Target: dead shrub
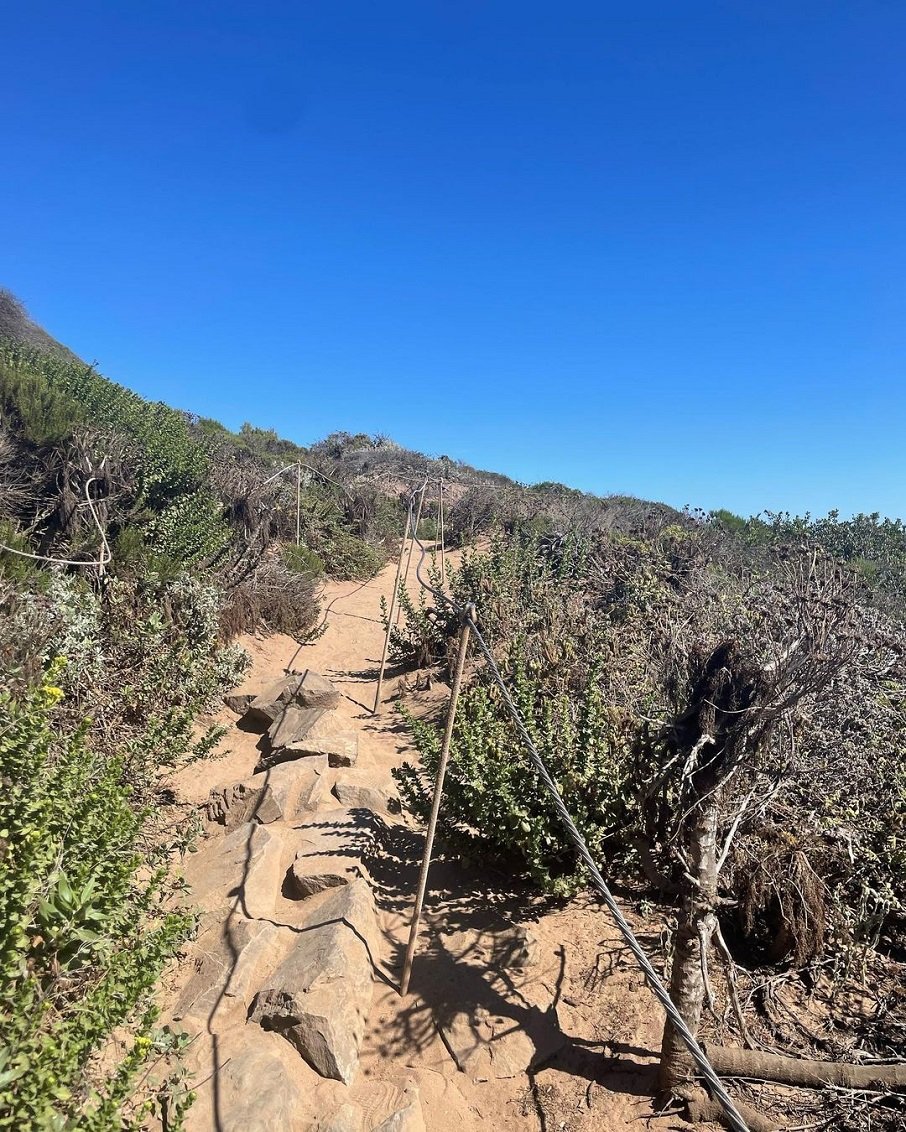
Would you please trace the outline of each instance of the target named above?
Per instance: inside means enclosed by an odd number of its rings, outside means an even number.
[[[226,592],[220,615],[221,634],[225,640],[231,640],[241,633],[264,630],[284,633],[301,642],[312,640],[317,634],[320,595],[314,575],[289,569],[278,559],[269,559],[261,563],[251,574]]]

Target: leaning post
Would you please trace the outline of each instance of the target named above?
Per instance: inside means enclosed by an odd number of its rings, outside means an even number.
[[[411,564],[419,527],[427,481],[426,480],[421,489],[419,495],[419,500],[414,525],[411,532],[409,551],[404,579],[404,584],[408,586]],[[396,619],[398,623],[401,614],[402,604],[400,603],[397,607]]]
[[[372,714],[377,714],[381,698],[393,618],[399,588],[402,563],[406,545],[406,538],[411,524],[412,514],[413,497],[410,496],[404,533],[397,562],[396,572],[387,621],[387,625],[380,664],[378,682]]]
[[[426,835],[426,840],[413,915],[400,985],[400,996],[407,995],[425,896],[446,771],[470,632],[475,620],[475,605],[469,604],[464,611],[443,740],[437,769],[433,802]]]

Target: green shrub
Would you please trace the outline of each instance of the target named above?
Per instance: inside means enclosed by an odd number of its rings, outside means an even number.
[[[573,890],[581,880],[574,851],[566,840],[562,826],[495,685],[484,679],[463,691],[456,718],[442,812],[443,831],[446,841],[471,857],[496,860],[525,874],[546,891],[563,894]],[[512,672],[510,690],[536,744],[595,857],[606,860],[613,839],[627,820],[632,723],[606,708],[596,672],[592,670],[584,687],[575,694],[551,694],[522,669]],[[441,728],[407,716],[422,759],[420,770],[408,763],[394,773],[407,807],[424,820],[430,811],[433,786],[440,748]]]
[[[63,736],[54,717],[63,694],[57,683],[63,671],[62,659],[51,665],[43,681],[21,700],[0,693],[0,963],[0,998],[4,1045],[0,1055],[0,1129],[88,1127],[107,1130],[141,1126],[125,1123],[111,1097],[129,1095],[144,1113],[157,1102],[153,1093],[134,1099],[140,1073],[158,1042],[147,1000],[162,968],[186,937],[192,922],[182,913],[164,910],[161,900],[164,873],[138,849],[143,816],[135,809],[118,760],[98,756],[89,745],[85,726]],[[92,1061],[115,1027],[137,1021],[130,1051],[123,1057]]]

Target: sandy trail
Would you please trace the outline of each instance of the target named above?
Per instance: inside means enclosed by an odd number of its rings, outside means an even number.
[[[679,1119],[656,1113],[649,1098],[663,1018],[606,914],[585,897],[553,909],[506,878],[441,857],[433,867],[410,995],[404,1000],[396,993],[423,842],[423,830],[402,818],[388,826],[368,869],[381,915],[383,950],[357,1078],[348,1094],[377,1120],[384,1091],[410,1080],[417,1084],[428,1132],[464,1132],[492,1127],[560,1132],[611,1132],[628,1129],[684,1127]],[[383,638],[379,599],[389,597],[394,575],[392,563],[368,583],[329,583],[325,590],[326,630],[316,642],[302,647],[284,636],[243,639],[253,663],[243,687],[256,691],[289,667],[310,667],[330,678],[344,695],[336,714],[342,727],[359,732],[359,765],[391,780],[391,769],[417,756],[392,702],[377,717],[371,714]],[[226,710],[219,718],[229,726],[226,757],[184,768],[173,780],[179,796],[189,803],[203,804],[211,791],[250,777],[258,757],[257,735],[243,733]],[[204,1082],[188,1119],[189,1132],[224,1129],[223,1115],[210,1095],[227,1046],[208,1024],[196,1040],[193,1065]],[[489,1071],[460,1072],[440,1031],[470,1025],[502,1053]],[[226,902],[206,910],[195,948],[165,993],[168,1002],[176,1003],[209,940],[222,931]],[[509,939],[514,927],[525,927],[537,941],[531,961],[522,972],[500,960],[500,941]],[[508,1049],[519,1059],[527,1040],[541,1058],[560,1034],[561,1048],[535,1072],[507,1071]],[[447,688],[437,685],[432,692],[411,695],[407,701],[416,712],[441,711]],[[311,1072],[282,1038],[267,1034],[288,1073]],[[204,870],[206,841],[187,869],[190,879]],[[650,925],[629,913],[642,940],[653,944]],[[395,693],[396,678],[385,682],[385,700]],[[408,585],[416,588],[414,561]],[[215,826],[210,839],[224,836]],[[294,914],[286,900],[283,915]]]

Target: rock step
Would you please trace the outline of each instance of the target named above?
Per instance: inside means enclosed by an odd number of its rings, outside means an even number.
[[[293,1045],[308,1064],[324,1077],[349,1083],[355,1076],[364,1028],[373,993],[373,964],[378,958],[378,927],[372,892],[366,881],[358,879],[313,901],[315,906],[298,927],[297,939],[290,952],[255,997],[249,1018],[266,1030],[277,1031]]]

